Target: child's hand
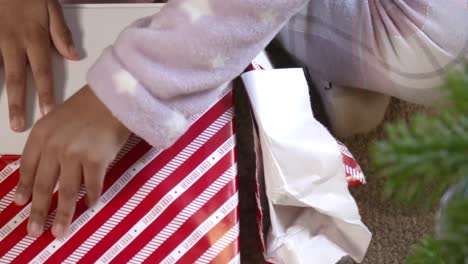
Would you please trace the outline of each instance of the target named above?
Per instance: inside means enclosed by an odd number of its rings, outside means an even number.
[[[10,119],[10,126],[15,131],[21,131],[25,129],[25,101],[26,69],[28,61],[31,66],[39,98],[41,112],[46,115],[55,105],[53,89],[53,80],[51,64],[50,38],[61,55],[69,60],[76,60],[80,57],[73,45],[72,37],[63,17],[62,9],[57,0],[0,0],[0,52],[4,67],[8,98]]]
[[[54,236],[61,237],[65,234],[74,214],[77,197],[82,181],[86,188],[88,206],[94,204],[100,196],[106,170],[128,138],[130,134],[129,130],[120,123],[94,94],[88,86],[86,86],[63,104],[36,123],[26,145],[21,162],[20,177],[14,202],[18,205],[26,204],[32,193],[32,208],[28,228],[29,234],[36,237],[42,234],[47,218],[52,194],[58,179],[59,185],[58,207],[52,230]]]

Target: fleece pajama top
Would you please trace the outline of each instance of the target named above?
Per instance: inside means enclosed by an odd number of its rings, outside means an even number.
[[[203,109],[214,100],[228,82],[240,74],[257,54],[277,35],[288,51],[306,63],[313,76],[336,84],[369,89],[419,103],[429,103],[437,97],[437,90],[447,69],[460,64],[461,60],[467,57],[468,41],[468,0],[236,0],[171,0],[154,16],[142,18],[125,28],[114,43],[110,43],[88,73],[87,80],[93,91],[124,125],[156,147],[168,147],[187,129],[189,117]],[[132,2],[128,1],[100,1],[105,2]]]

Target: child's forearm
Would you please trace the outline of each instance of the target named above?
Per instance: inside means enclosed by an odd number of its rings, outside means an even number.
[[[110,108],[114,115],[130,129],[156,147],[167,147],[187,129],[187,118],[206,107],[219,93],[219,88],[240,74],[257,53],[267,45],[293,14],[300,10],[308,0],[238,0],[234,1],[216,0],[175,0],[169,2],[159,13],[152,17],[141,19],[122,32],[115,44],[104,51],[102,55],[88,74],[88,82],[98,97]]]

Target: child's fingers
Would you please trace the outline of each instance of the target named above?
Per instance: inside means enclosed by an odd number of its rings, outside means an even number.
[[[48,37],[43,34],[38,34],[34,39],[37,41],[28,47],[28,51],[27,53],[31,67],[34,79],[39,100],[40,109],[42,114],[44,115],[51,111],[55,106],[54,89],[53,74],[52,69],[50,45]]]
[[[24,151],[22,157],[20,161],[20,178],[16,189],[14,201],[16,205],[22,206],[27,203],[31,196],[36,173],[39,162],[40,156],[40,148],[42,140],[42,132],[35,127],[32,131],[30,136],[25,146]]]
[[[31,236],[36,237],[40,236],[44,230],[44,226],[47,220],[51,200],[53,192],[57,179],[59,171],[59,164],[54,154],[50,150],[41,156],[33,188],[32,204],[28,227],[28,232]]]
[[[10,45],[4,46],[2,50],[4,63],[5,73],[10,119],[10,125],[12,130],[19,132],[24,130],[25,126],[25,108],[26,64],[26,56],[24,52],[15,42]]]
[[[59,181],[59,193],[57,213],[54,222],[52,229],[53,235],[57,238],[63,237],[66,233],[69,226],[71,222],[75,211],[76,205],[76,199],[80,189],[82,174],[81,166],[78,164],[77,159],[68,157],[66,161],[62,164],[60,172]]]
[[[62,8],[59,2],[55,0],[50,0],[47,5],[48,7],[50,26],[50,32],[53,43],[56,48],[62,56],[68,59],[72,60],[76,60],[80,59],[79,53],[75,47],[73,42],[73,38],[71,33],[66,23],[63,15]]]
[[[106,172],[106,165],[95,162],[87,162],[84,166],[84,182],[86,189],[86,194],[87,204],[89,207],[94,205],[99,198],[101,194],[103,186],[103,182],[104,176]]]

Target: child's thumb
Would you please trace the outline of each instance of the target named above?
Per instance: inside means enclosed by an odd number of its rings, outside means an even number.
[[[80,60],[80,55],[73,43],[73,38],[71,33],[65,21],[60,3],[56,0],[48,0],[49,24],[49,28],[53,44],[60,54],[64,57],[71,60]]]

